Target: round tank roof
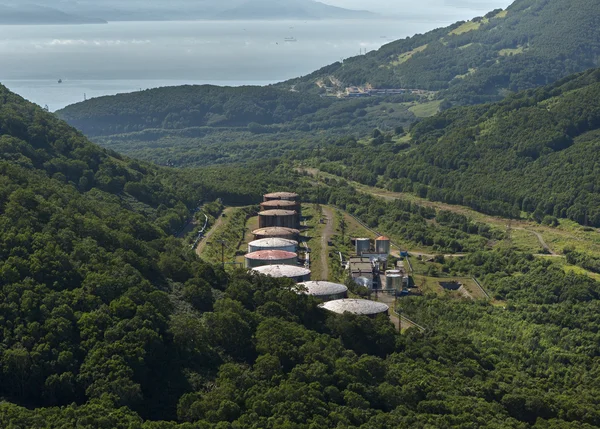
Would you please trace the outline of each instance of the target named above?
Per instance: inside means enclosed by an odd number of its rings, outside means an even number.
[[[298,258],[296,253],[280,250],[262,250],[260,251],[253,252],[245,255],[246,259],[259,260],[284,260]]]
[[[292,210],[267,210],[259,213],[259,216],[292,216],[297,214],[297,212]]]
[[[299,196],[298,194],[289,192],[274,192],[276,193],[272,193],[266,194],[263,196],[266,198],[275,198],[279,199],[296,198]]]
[[[299,235],[300,231],[296,229],[289,228],[283,227],[268,227],[264,228],[261,228],[253,231],[252,233],[255,235]]]
[[[386,313],[389,309],[388,305],[378,302],[359,299],[344,299],[340,300],[330,301],[319,306],[327,310],[338,314],[342,314],[346,312],[359,315],[374,315],[384,313]]]
[[[267,201],[260,204],[263,207],[295,207],[299,204],[298,203],[294,201],[284,200],[269,200],[271,201]]]
[[[349,290],[345,285],[324,281],[310,281],[301,283],[299,285],[306,287],[307,291],[301,291],[301,293],[306,293],[310,295],[319,296],[325,296],[341,294],[345,293]]]
[[[255,272],[266,275],[278,278],[291,278],[305,276],[312,274],[310,270],[302,267],[289,265],[268,265],[266,266],[257,267],[252,269]]]
[[[390,238],[383,236],[379,237],[375,240],[378,241],[390,241]]]
[[[266,238],[253,241],[249,243],[249,247],[260,248],[268,248],[285,247],[298,246],[298,242],[293,240],[286,239],[282,238],[272,237],[270,238]]]

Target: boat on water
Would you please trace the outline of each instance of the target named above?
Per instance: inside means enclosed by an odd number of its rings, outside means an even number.
[[[286,42],[297,42],[297,39],[294,37],[287,37],[283,40]]]
[[[63,83],[62,79],[58,79],[58,83],[60,84]]]

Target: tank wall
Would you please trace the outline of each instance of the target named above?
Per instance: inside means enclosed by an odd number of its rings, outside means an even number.
[[[297,236],[294,234],[254,234],[254,236],[256,240],[266,238],[280,238],[292,240],[296,240]]]
[[[378,240],[380,241],[376,241],[375,246],[376,253],[384,254],[389,254],[390,252],[390,241],[384,240]]]
[[[293,266],[297,265],[297,257],[292,258],[276,260],[258,259],[253,259],[245,258],[245,262],[246,268],[254,268],[262,266],[273,265],[291,265]]]
[[[295,214],[276,216],[267,216],[259,214],[259,228],[276,227],[282,227],[295,229],[298,225],[297,215]]]
[[[369,252],[370,248],[370,241],[367,239],[356,239],[356,252],[359,256],[360,255],[364,252]]]
[[[248,253],[252,253],[257,251],[268,250],[280,250],[295,253],[297,252],[297,247],[294,245],[284,246],[262,247],[255,246],[249,245],[248,249]]]

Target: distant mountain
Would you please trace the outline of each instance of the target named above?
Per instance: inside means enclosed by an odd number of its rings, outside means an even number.
[[[34,4],[0,4],[0,25],[28,25],[59,24],[93,24],[106,23],[106,21],[100,18],[90,18],[69,13],[51,7]]]
[[[332,64],[308,76],[287,82],[281,87],[318,91],[317,84],[325,81],[335,83],[341,88],[352,86],[370,85],[377,88],[412,88],[442,91],[441,97],[458,104],[469,104],[500,100],[510,93],[551,83],[570,74],[600,65],[600,5],[598,1],[582,0],[517,0],[505,10],[497,9],[484,16],[390,43],[371,53]]]
[[[366,18],[378,17],[378,15],[365,11],[350,10],[338,7],[331,6],[312,0],[223,0],[216,2],[209,0],[182,0],[162,1],[122,0],[124,1],[106,0],[101,2],[90,0],[67,1],[59,0],[35,0],[36,8],[46,7],[55,12],[59,11],[66,16],[93,17],[98,20],[115,21],[158,21],[181,20],[237,20],[280,19],[303,20],[329,19]],[[61,23],[71,23],[65,18]],[[24,21],[24,23],[37,23],[34,21]],[[80,23],[73,19],[74,23]]]
[[[359,18],[372,18],[378,15],[365,11],[359,11],[346,9],[332,6],[311,0],[249,0],[244,3],[231,9],[225,11],[216,15],[216,18],[223,19],[336,19]]]

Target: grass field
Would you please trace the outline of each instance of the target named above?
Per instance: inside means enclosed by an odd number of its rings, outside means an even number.
[[[424,51],[427,47],[429,45],[423,45],[421,46],[416,48],[411,51],[403,53],[399,55],[397,60],[390,63],[393,66],[397,66],[402,64],[407,61],[416,53]]]
[[[433,116],[438,113],[442,100],[436,100],[423,103],[418,103],[408,109],[417,117],[421,118]]]
[[[500,56],[507,56],[520,54],[524,52],[525,50],[523,46],[519,46],[519,47],[512,49],[509,48],[500,50],[499,53]]]
[[[449,35],[459,35],[467,32],[472,31],[479,29],[482,24],[488,22],[485,18],[483,21],[479,22],[472,21],[468,21],[463,24],[450,32]]]

